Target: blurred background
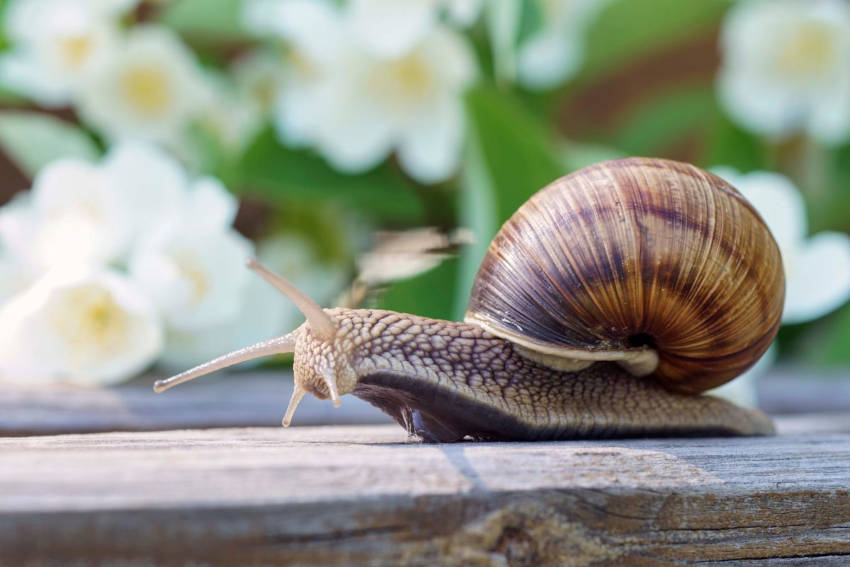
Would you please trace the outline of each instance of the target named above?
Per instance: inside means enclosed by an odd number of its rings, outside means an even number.
[[[759,209],[780,244],[788,278],[788,303],[777,343],[734,396],[754,404],[753,376],[767,372],[777,359],[802,380],[809,372],[835,380],[850,377],[850,129],[850,3],[843,0],[703,1],[647,0],[5,0],[0,43],[0,374],[6,381],[100,386],[126,381],[154,367],[159,374],[182,369],[228,351],[290,330],[303,320],[290,304],[241,267],[245,257],[254,253],[324,305],[355,304],[460,320],[479,260],[501,223],[535,191],[557,177],[598,161],[631,154],[684,160],[713,171],[736,185]]]

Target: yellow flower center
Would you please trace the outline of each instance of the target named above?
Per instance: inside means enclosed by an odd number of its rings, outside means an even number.
[[[793,78],[804,78],[820,75],[829,69],[833,62],[836,54],[836,47],[828,26],[820,23],[808,23],[795,32],[787,41],[779,53],[778,60],[779,68],[784,75]]]
[[[415,112],[419,105],[426,101],[433,95],[436,85],[436,78],[433,71],[426,61],[418,54],[414,52],[404,57],[377,65],[373,68],[369,78],[368,87],[375,99],[380,101],[388,111],[398,113],[403,115]]]
[[[277,84],[274,78],[269,77],[258,80],[253,86],[252,91],[253,98],[263,110],[268,110],[273,107],[277,93]]]
[[[63,38],[59,42],[59,46],[60,52],[69,66],[76,68],[81,67],[91,54],[94,48],[94,39],[88,35],[79,35],[77,36],[71,36]]]
[[[432,71],[427,64],[421,57],[414,53],[388,64],[386,71],[387,75],[395,84],[400,95],[407,99],[416,100],[426,99],[433,89],[434,79]]]
[[[199,267],[195,261],[188,257],[183,256],[176,258],[176,265],[181,275],[191,286],[193,298],[196,302],[200,302],[210,290],[210,283],[206,273]]]
[[[123,74],[120,81],[122,93],[128,102],[141,114],[148,116],[155,116],[160,115],[169,107],[172,100],[172,94],[169,79],[160,69],[152,65],[145,65],[128,68]]]
[[[93,350],[106,353],[119,348],[126,339],[127,329],[130,323],[129,316],[121,307],[109,291],[94,285],[81,285],[62,291],[52,321],[55,330],[80,354]]]
[[[316,64],[301,52],[295,49],[287,52],[284,57],[285,60],[301,79],[305,81],[311,81],[317,79],[320,74]]]

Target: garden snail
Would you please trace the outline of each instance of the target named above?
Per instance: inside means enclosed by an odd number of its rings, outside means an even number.
[[[690,165],[661,159],[629,158],[596,164],[554,181],[524,203],[495,236],[476,276],[464,324],[378,310],[340,308],[323,310],[301,291],[251,260],[251,266],[297,304],[308,321],[287,335],[236,351],[155,384],[158,391],[233,364],[271,354],[294,352],[295,389],[283,422],[287,426],[300,399],[308,392],[339,404],[339,396],[351,393],[376,405],[409,431],[427,441],[456,441],[464,438],[517,440],[700,434],[750,435],[772,433],[772,424],[764,414],[700,393],[730,380],[754,364],[772,342],[779,325],[784,297],[784,276],[779,250],[764,222],[740,194],[720,178]]]

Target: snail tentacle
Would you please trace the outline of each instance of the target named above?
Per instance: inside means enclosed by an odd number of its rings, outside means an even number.
[[[258,343],[226,354],[169,378],[156,381],[153,389],[158,393],[191,380],[234,365],[259,358],[279,354],[292,353],[296,343],[295,332],[286,335]]]

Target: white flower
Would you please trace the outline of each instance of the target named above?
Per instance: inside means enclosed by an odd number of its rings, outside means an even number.
[[[154,313],[157,332],[156,354],[168,362],[193,364],[210,355],[211,351],[232,349],[274,334],[285,321],[282,298],[272,289],[250,283],[255,279],[244,267],[245,259],[252,255],[253,245],[231,228],[239,203],[216,178],[204,177],[190,180],[179,163],[157,147],[137,142],[124,142],[113,148],[98,166],[78,160],[62,160],[52,163],[37,176],[33,189],[0,209],[0,306],[9,309],[0,321],[0,340],[9,339],[7,352],[0,344],[0,354],[19,352],[0,363],[1,371],[24,378],[62,379],[105,383],[128,376],[150,362],[146,347],[155,344],[142,333],[146,326],[125,326],[125,310]],[[140,350],[127,351],[119,340],[124,328],[141,333]],[[103,271],[105,266],[126,267],[131,279],[114,284],[116,275]],[[68,345],[72,325],[81,326],[79,344]],[[51,313],[63,313],[63,328],[45,330],[55,319]],[[144,297],[145,309],[133,299],[137,293]],[[85,291],[64,291],[80,282]],[[167,336],[164,348],[160,320]],[[94,358],[102,356],[102,366]]]
[[[30,192],[22,192],[15,195],[12,200],[0,208],[0,249],[8,261],[17,260],[25,261],[29,259],[32,263],[31,245],[34,228],[34,218],[30,201]]]
[[[824,143],[840,143],[850,138],[850,6],[842,0],[774,0],[740,2],[731,9],[723,27],[721,39],[723,62],[718,79],[718,89],[721,101],[732,118],[744,127],[756,133],[773,137],[784,137],[800,130]]]
[[[160,150],[146,145],[127,143],[115,147],[99,166],[75,159],[62,159],[49,164],[35,178],[32,190],[5,207],[0,214],[0,238],[3,244],[16,258],[42,271],[62,265],[76,264],[103,265],[122,261],[134,240],[143,232],[148,232],[177,223],[182,207],[187,206],[187,179],[179,164]]]
[[[446,10],[452,22],[463,26],[470,25],[476,19],[481,8],[481,0],[352,0],[349,6],[349,15],[353,32],[360,43],[376,56],[394,58],[401,57],[426,36],[437,23],[440,10]]]
[[[119,274],[109,271],[85,271],[74,273],[49,273],[26,291],[14,297],[0,309],[0,375],[6,380],[59,380],[87,384],[110,384],[132,377],[153,362],[162,348],[162,331],[153,305],[134,285]]]
[[[188,330],[173,327],[167,328],[166,343],[160,362],[165,367],[175,370],[182,370],[212,359],[224,353],[282,334],[288,330],[285,323],[286,304],[288,300],[275,290],[266,282],[248,273],[248,279],[239,298],[237,311],[233,317],[225,321],[201,328]]]
[[[263,125],[263,112],[254,99],[248,97],[251,93],[239,90],[227,82],[222,77],[210,76],[208,80],[209,88],[203,104],[200,108],[197,120],[198,125],[219,144],[219,147],[229,153],[235,153],[244,148],[245,146]]]
[[[178,222],[186,205],[189,183],[188,176],[179,162],[160,148],[145,143],[125,142],[112,147],[99,166],[108,190],[120,204],[125,229],[133,241],[146,233],[154,232]]]
[[[447,179],[457,168],[464,127],[462,93],[476,77],[475,62],[470,48],[463,38],[439,24],[432,26],[410,50],[395,58],[377,57],[364,48],[355,38],[343,13],[324,3],[293,1],[278,3],[279,26],[266,25],[266,32],[273,29],[292,44],[288,77],[280,97],[275,124],[284,143],[313,145],[335,168],[347,172],[363,171],[380,163],[395,149],[400,163],[411,176],[424,183],[433,183]]]
[[[283,65],[283,60],[280,55],[264,51],[255,51],[237,59],[231,67],[231,74],[235,82],[240,99],[246,102],[262,116],[268,116],[272,110],[284,80]]]
[[[248,276],[243,264],[252,252],[251,244],[228,226],[235,215],[236,201],[217,181],[207,178],[197,182],[188,198],[178,222],[161,228],[149,235],[136,248],[129,261],[129,273],[154,300],[164,319],[170,327],[186,330],[196,330],[231,320],[238,314],[242,295]]]
[[[13,43],[13,50],[0,60],[0,82],[48,106],[67,104],[88,78],[92,70],[115,48],[118,31],[118,16],[136,2],[124,2],[88,0],[13,0],[5,10],[5,31]]]
[[[543,21],[541,29],[523,41],[519,48],[517,56],[517,78],[521,84],[534,89],[547,89],[558,85],[577,72],[584,59],[586,29],[608,0],[533,0],[538,3]]]
[[[71,263],[106,264],[116,259],[127,244],[129,235],[128,224],[133,212],[122,206],[118,195],[110,189],[103,174],[96,166],[79,160],[65,159],[51,163],[36,176],[30,196],[30,210],[21,214],[30,214],[31,222],[25,225],[29,235],[30,257],[44,269]]]
[[[242,295],[238,312],[233,319],[202,329],[189,332],[174,328],[168,330],[166,346],[160,362],[170,368],[188,368],[226,352],[276,336],[295,328],[303,322],[303,316],[292,303],[264,280],[256,275],[248,273],[249,279]],[[296,236],[280,235],[260,243],[258,255],[260,261],[274,271],[283,275],[301,289],[305,290],[320,304],[327,304],[341,289],[345,281],[345,273],[341,267],[319,261],[309,244],[302,238]]]
[[[722,177],[739,190],[756,209],[766,222],[779,246],[786,274],[786,295],[783,316],[783,323],[800,323],[816,319],[834,310],[850,299],[850,238],[846,234],[834,232],[821,232],[807,239],[807,225],[804,201],[798,190],[789,179],[779,174],[770,172],[757,172],[741,174],[729,168],[715,168],[714,172]]]
[[[175,35],[163,28],[149,27],[137,27],[127,37],[94,72],[80,92],[79,110],[83,118],[111,138],[137,138],[169,144],[174,144],[185,127],[198,115],[208,91],[204,76],[193,55]]]
[[[0,307],[12,297],[26,289],[32,282],[32,275],[28,266],[19,261],[12,255],[5,251],[0,251]]]
[[[322,117],[315,112],[317,92],[322,89],[326,78],[334,72],[334,66],[346,50],[350,41],[338,13],[330,3],[322,0],[254,0],[247,3],[243,17],[246,29],[262,35],[271,34],[285,39],[293,45],[288,52],[280,89],[276,89],[277,99],[274,103],[274,120],[277,134],[286,145],[307,146],[313,143]]]

